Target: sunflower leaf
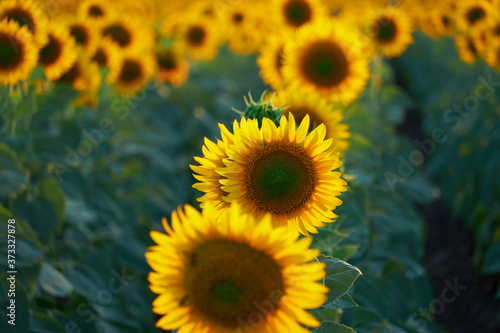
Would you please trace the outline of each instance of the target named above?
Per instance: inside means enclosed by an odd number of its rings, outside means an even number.
[[[318,333],[355,333],[355,331],[351,328],[344,325],[329,321],[325,321],[327,322],[323,322],[321,326],[314,332]]]
[[[350,289],[354,282],[362,273],[358,268],[338,259],[321,255],[317,259],[326,264],[325,270],[326,274],[324,281],[325,285],[329,288],[328,297],[328,302],[323,306],[327,306],[336,301]]]

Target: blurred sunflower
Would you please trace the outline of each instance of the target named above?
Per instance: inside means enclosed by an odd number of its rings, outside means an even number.
[[[26,26],[31,34],[33,35],[34,41],[37,46],[41,46],[45,44],[47,40],[46,30],[45,28],[48,23],[48,19],[42,10],[39,3],[34,0],[4,0],[0,2],[0,21],[5,19],[17,22],[21,27]]]
[[[240,332],[250,330],[257,332],[284,332],[305,333],[310,332],[301,326],[317,327],[321,324],[305,310],[318,307],[325,302],[328,288],[317,282],[324,278],[324,263],[312,262],[320,251],[308,249],[313,238],[308,237],[297,240],[297,234],[287,233],[286,228],[273,228],[270,215],[257,219],[250,215],[242,215],[235,204],[219,218],[210,210],[205,209],[202,214],[187,204],[183,212],[180,208],[172,213],[172,227],[163,219],[163,225],[168,234],[152,231],[150,235],[157,245],[150,247],[145,257],[154,271],[149,274],[150,290],[159,295],[153,302],[153,312],[162,316],[155,325],[165,330],[176,330],[180,333],[197,332],[213,333],[218,332]],[[255,313],[259,314],[259,319],[255,320]]]
[[[129,97],[135,94],[144,88],[151,80],[154,76],[156,71],[156,60],[153,54],[131,53],[123,56],[121,64],[120,70],[115,72],[110,72],[105,79],[108,84],[114,84],[114,89],[116,93],[124,96]]]
[[[222,140],[219,140],[215,143],[205,138],[205,144],[202,149],[203,157],[193,157],[201,165],[189,165],[194,172],[193,176],[200,182],[193,185],[193,187],[206,194],[197,199],[200,203],[200,207],[204,209],[210,206],[218,211],[222,211],[229,206],[228,202],[224,201],[224,197],[228,194],[223,191],[220,182],[221,176],[216,171],[217,168],[222,168],[225,166],[224,162],[228,157],[226,150],[229,144],[234,144],[233,135],[223,124],[218,124],[222,135]]]
[[[69,70],[76,63],[77,55],[75,41],[71,36],[68,28],[64,25],[54,21],[50,23],[48,30],[48,41],[46,45],[39,50],[39,63],[44,69],[45,76],[49,80],[56,80],[60,78],[62,74]]]
[[[107,0],[85,0],[78,6],[78,17],[85,20],[89,22],[96,23],[98,24],[104,22],[105,19],[110,16],[112,10],[110,4]]]
[[[33,38],[27,27],[20,27],[16,21],[8,21],[5,19],[0,22],[0,85],[16,84],[17,82],[27,80],[37,64],[38,56],[38,49],[35,45]]]
[[[269,84],[275,90],[282,88],[284,84],[284,79],[282,71],[284,58],[284,47],[286,39],[276,35],[271,35],[263,47],[261,48],[260,53],[257,59],[257,63],[260,68],[260,75],[265,83]]]
[[[93,23],[87,21],[75,19],[69,19],[67,25],[69,28],[71,36],[75,39],[76,44],[84,49],[84,50],[90,57],[94,56],[99,46],[100,36],[99,31]]]
[[[220,37],[217,32],[216,27],[212,22],[201,19],[193,19],[188,22],[185,22],[179,29],[180,31],[175,42],[176,46],[180,49],[182,53],[187,55],[190,58],[197,60],[209,61],[214,59],[218,52],[219,42]]]
[[[410,18],[404,11],[399,10],[395,7],[387,7],[377,12],[377,14],[368,25],[368,34],[377,52],[388,58],[398,57],[406,50],[409,44],[413,43],[413,39],[412,34],[413,30]]]
[[[127,51],[139,49],[144,50],[150,50],[154,43],[154,36],[151,29],[147,26],[144,25],[138,20],[125,15],[121,16],[114,15],[113,17],[109,18],[103,23],[101,28],[102,36],[111,38],[123,51]]]
[[[181,55],[172,48],[163,48],[156,51],[156,59],[158,66],[158,78],[162,83],[166,82],[170,82],[174,87],[178,87],[185,83],[188,78],[189,72],[189,64],[187,60]]]
[[[289,80],[291,86],[296,89],[303,87],[310,92],[315,91],[319,92],[322,96],[335,102],[339,101],[347,104],[355,100],[365,87],[370,76],[367,56],[361,53],[363,46],[355,35],[340,24],[329,21],[305,26],[299,30],[295,39],[285,45],[285,56],[283,66],[283,72],[285,79]]]
[[[98,65],[90,60],[89,56],[81,50],[77,54],[77,59],[72,66],[59,77],[56,82],[71,85],[76,90],[92,94],[97,94],[102,80]]]
[[[455,16],[453,7],[450,2],[446,2],[441,5],[438,5],[435,9],[431,11],[430,16],[431,14],[431,19],[436,31],[440,36],[452,36],[455,32],[455,20],[454,22]]]
[[[326,128],[322,123],[307,136],[310,120],[307,114],[296,131],[295,118],[290,112],[288,117],[281,117],[279,129],[269,118],[264,118],[260,131],[257,119],[249,120],[243,118],[239,126],[235,120],[234,127],[234,144],[225,149],[230,159],[224,161],[225,167],[215,169],[221,176],[222,191],[228,193],[224,200],[231,203],[236,202],[240,204],[243,210],[259,218],[270,212],[275,225],[292,225],[303,234],[308,235],[308,232],[317,233],[316,227],[324,226],[323,222],[330,222],[337,216],[331,211],[343,203],[337,197],[345,188],[346,183],[340,177],[340,173],[331,171],[341,165],[338,156],[331,148],[333,139],[325,140]]]
[[[464,34],[459,34],[455,37],[455,41],[459,55],[460,59],[467,64],[471,64],[475,63],[476,59],[479,54],[474,41],[471,37]]]
[[[458,30],[464,33],[468,33],[473,31],[473,30],[488,24],[490,22],[495,11],[490,2],[483,0],[465,0],[459,2],[457,6],[456,15],[456,24]]]
[[[109,37],[100,38],[99,44],[95,53],[91,60],[97,63],[101,68],[106,67],[113,71],[114,69],[118,70],[121,66],[121,51],[117,44]]]
[[[487,51],[485,59],[488,64],[492,67],[499,71],[500,71],[500,41],[498,41],[490,45],[490,46]]]
[[[351,137],[348,125],[343,123],[343,115],[341,111],[335,109],[334,105],[317,94],[309,94],[302,90],[295,91],[295,90],[286,89],[278,91],[272,99],[272,103],[275,108],[286,108],[282,113],[285,117],[291,112],[294,116],[295,120],[300,123],[304,119],[305,115],[309,115],[310,119],[310,125],[308,131],[311,131],[322,123],[326,125],[326,138],[333,138],[332,148],[341,154],[350,147],[347,139]]]
[[[305,25],[316,21],[327,16],[327,10],[321,1],[315,0],[274,0],[272,6],[273,11],[278,22],[278,27],[284,27],[287,29],[294,31]]]

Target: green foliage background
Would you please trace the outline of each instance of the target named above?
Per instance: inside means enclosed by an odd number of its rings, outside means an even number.
[[[34,88],[11,97],[8,88],[0,88],[0,206],[1,234],[0,255],[6,259],[6,220],[16,218],[17,314],[15,328],[1,321],[0,332],[155,332],[154,322],[158,319],[151,311],[152,295],[146,279],[149,269],[143,254],[152,243],[148,231],[161,229],[160,221],[179,205],[186,203],[197,205],[195,198],[201,195],[190,186],[194,183],[189,167],[200,154],[204,138],[215,139],[218,135],[217,123],[229,124],[239,116],[230,107],[244,111],[243,95],[249,92],[258,97],[266,88],[259,78],[254,56],[238,57],[224,49],[214,62],[193,66],[189,81],[179,89],[152,86],[131,99],[117,98],[106,85],[101,89],[99,106],[95,109],[70,106],[77,93],[68,87],[58,86],[50,93],[36,95]],[[443,332],[432,319],[432,287],[422,264],[427,228],[412,203],[430,203],[441,196],[454,214],[463,218],[473,231],[477,247],[475,261],[484,274],[499,274],[500,236],[498,167],[500,163],[498,109],[500,88],[455,130],[443,119],[443,112],[457,101],[463,101],[479,83],[476,76],[492,74],[498,83],[499,75],[483,63],[470,67],[460,62],[450,41],[436,42],[418,35],[417,41],[398,62],[374,64],[375,79],[358,100],[344,112],[353,135],[342,170],[350,188],[341,198],[345,203],[335,211],[340,219],[320,231],[312,244],[326,255],[350,262],[360,270],[337,260],[321,257],[327,264],[328,275],[325,281],[331,290],[328,303],[311,312],[325,323],[316,332],[353,332],[386,332]],[[416,149],[411,139],[397,134],[396,127],[403,122],[408,108],[416,108],[422,113],[424,133],[430,137],[435,128],[444,128],[449,138],[436,148],[424,165],[405,176],[400,173],[401,157],[407,160]],[[6,275],[1,273],[0,312],[3,319],[8,301]],[[407,92],[397,85],[393,66],[407,86]]]

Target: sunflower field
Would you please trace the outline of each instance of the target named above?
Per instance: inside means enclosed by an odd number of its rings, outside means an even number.
[[[383,333],[500,332],[500,0],[134,0],[0,0],[0,315],[0,333],[138,333],[145,332],[210,333]]]

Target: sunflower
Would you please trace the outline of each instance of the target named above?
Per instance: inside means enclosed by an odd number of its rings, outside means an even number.
[[[154,37],[151,29],[147,26],[141,23],[141,21],[126,15],[120,16],[115,15],[115,16],[108,18],[102,25],[101,30],[102,36],[111,38],[120,47],[122,51],[127,51],[139,49],[146,50],[150,50],[154,43]]]
[[[500,41],[497,41],[492,45],[488,48],[485,59],[488,64],[492,67],[500,71]]]
[[[495,12],[494,8],[488,1],[482,0],[465,0],[459,2],[457,7],[456,14],[456,24],[459,31],[464,33],[468,33],[476,29],[484,26],[488,26],[492,19]]]
[[[188,78],[189,72],[189,65],[187,60],[181,55],[172,48],[164,48],[156,51],[156,59],[158,66],[158,79],[162,82],[170,82],[174,87],[178,87],[185,83]]]
[[[92,61],[86,53],[81,50],[79,50],[77,54],[77,61],[66,71],[58,78],[56,82],[63,84],[71,85],[75,90],[92,93],[96,93],[99,89],[102,80],[98,65]]]
[[[278,91],[272,99],[273,105],[277,108],[287,108],[281,113],[286,116],[289,112],[293,114],[296,121],[300,122],[304,119],[305,115],[309,115],[310,119],[310,126],[308,131],[311,131],[322,123],[326,125],[326,138],[333,139],[332,148],[342,154],[349,147],[349,143],[347,139],[351,136],[348,125],[343,123],[343,115],[341,111],[335,108],[333,104],[329,102],[318,94],[308,94],[302,90],[295,91],[288,89]]]
[[[201,19],[193,19],[185,23],[177,29],[180,31],[175,42],[176,47],[179,47],[179,50],[190,58],[197,60],[209,61],[215,58],[218,52],[220,36],[217,31],[213,23],[205,19],[199,18]]]
[[[222,23],[225,28],[225,34],[224,39],[226,39],[230,50],[234,53],[241,55],[248,55],[258,51],[258,49],[262,43],[263,35],[267,29],[266,24],[260,20],[258,20],[259,16],[256,14],[258,9],[251,10],[245,3],[232,9],[225,17],[225,19]],[[260,6],[257,2],[253,7],[260,8]]]
[[[194,172],[193,176],[200,182],[193,185],[193,187],[206,194],[197,199],[200,203],[201,208],[207,208],[209,205],[219,211],[222,211],[229,206],[228,202],[224,201],[224,197],[228,194],[223,191],[220,182],[221,177],[215,169],[224,167],[224,162],[228,157],[226,150],[229,144],[234,144],[232,133],[222,124],[218,124],[221,131],[222,139],[214,143],[205,137],[205,144],[202,149],[203,157],[193,157],[201,165],[189,165]]]
[[[455,32],[455,23],[454,19],[455,19],[453,7],[450,2],[446,2],[431,11],[431,19],[435,29],[437,33],[441,36],[452,36]]]
[[[153,270],[148,277],[151,291],[159,295],[153,302],[153,312],[162,316],[155,325],[165,330],[176,330],[180,333],[197,332],[213,333],[218,332],[284,332],[309,333],[301,324],[316,328],[320,323],[305,310],[321,306],[327,299],[328,288],[319,282],[324,278],[324,263],[313,261],[320,251],[309,249],[312,239],[308,237],[297,240],[297,235],[290,233],[284,228],[273,228],[269,214],[258,220],[250,215],[242,215],[235,204],[219,218],[209,209],[205,209],[202,214],[187,204],[183,209],[172,212],[172,227],[163,219],[163,225],[168,234],[152,231],[150,235],[157,245],[150,247],[145,256]]]
[[[151,80],[155,74],[157,64],[154,55],[150,54],[134,53],[124,54],[121,64],[120,70],[115,72],[110,72],[105,79],[108,84],[114,84],[115,93],[128,97],[132,96],[144,88]]]
[[[284,79],[282,71],[284,56],[284,45],[287,38],[282,38],[276,35],[272,35],[267,41],[264,47],[261,48],[260,53],[257,59],[257,63],[260,68],[260,75],[265,83],[269,84],[273,89],[277,90],[284,86]]]
[[[327,10],[321,2],[317,0],[273,0],[273,12],[276,13],[275,17],[277,18],[279,27],[284,27],[287,29],[294,31],[305,25],[316,21],[323,18],[327,15]]]
[[[11,84],[15,84],[20,81],[28,79],[35,67],[38,59],[37,48],[34,43],[33,38],[27,27],[20,27],[18,23],[14,21],[8,21],[4,19],[0,24],[0,86]]]
[[[98,24],[104,22],[105,19],[110,16],[111,11],[110,4],[105,0],[85,0],[79,5],[78,10],[78,17],[89,22],[96,23]]]
[[[361,53],[363,46],[355,35],[336,22],[326,21],[326,22],[308,25],[299,30],[295,39],[285,45],[285,54],[283,66],[283,72],[285,79],[289,80],[291,86],[297,88],[303,87],[311,92],[315,91],[335,102],[340,101],[347,104],[355,100],[367,84],[369,76],[368,58]]]
[[[455,41],[458,51],[460,59],[467,64],[471,64],[475,63],[476,59],[479,54],[474,41],[471,37],[463,34],[460,34],[455,37]]]
[[[224,161],[226,167],[215,169],[221,176],[222,191],[229,194],[223,199],[228,202],[238,202],[245,211],[259,217],[271,212],[274,224],[294,226],[303,234],[316,233],[316,227],[324,226],[323,222],[330,222],[337,216],[330,211],[342,203],[337,197],[345,188],[346,183],[340,177],[340,173],[331,171],[341,165],[338,156],[331,148],[333,139],[324,140],[326,133],[326,126],[322,123],[307,136],[310,120],[307,114],[296,131],[294,116],[290,112],[287,120],[286,116],[281,117],[279,129],[268,117],[263,119],[260,131],[257,120],[242,119],[240,125],[234,123],[234,144],[228,146],[226,150],[229,159]]]
[[[69,19],[67,25],[69,28],[71,36],[75,39],[76,44],[80,47],[92,58],[95,54],[99,46],[100,38],[101,37],[99,31],[96,27],[95,24],[87,21],[76,19]]]
[[[34,41],[37,46],[41,46],[45,44],[47,40],[46,30],[45,28],[48,23],[48,19],[42,10],[38,2],[34,0],[5,0],[0,2],[0,22],[4,19],[17,22],[21,26],[26,26],[31,34],[33,35]]]
[[[61,77],[61,75],[70,69],[75,64],[77,56],[75,40],[71,36],[69,30],[65,25],[54,22],[51,22],[48,28],[48,41],[46,45],[39,50],[39,63],[44,69],[44,73],[48,80],[56,80]]]
[[[101,68],[106,67],[113,71],[113,69],[118,70],[121,66],[121,55],[119,46],[109,37],[104,37],[100,39],[99,44],[95,53],[91,60],[97,63]]]
[[[388,7],[377,12],[377,16],[373,17],[367,28],[368,35],[376,51],[388,58],[398,57],[406,50],[409,44],[413,43],[413,39],[412,34],[413,30],[410,18],[404,11],[399,10],[395,7]]]

